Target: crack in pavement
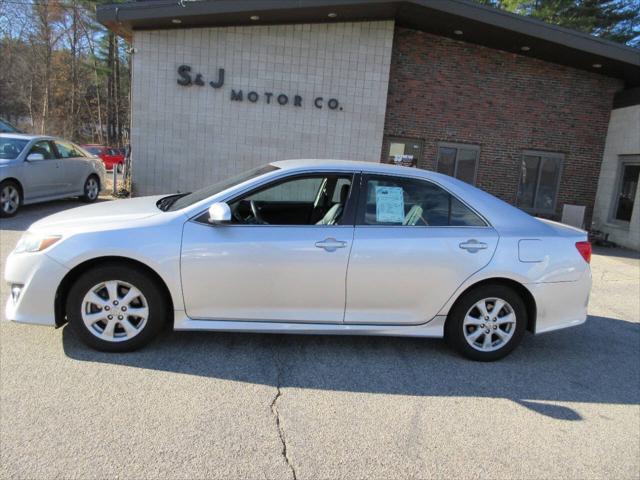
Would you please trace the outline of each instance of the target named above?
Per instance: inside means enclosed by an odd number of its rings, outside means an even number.
[[[277,406],[278,401],[282,395],[281,386],[281,381],[282,371],[279,353],[274,355],[276,361],[277,375],[276,394],[270,405],[273,414],[275,418],[278,433],[282,447],[281,453],[292,473],[293,480],[297,480],[296,470],[288,454],[284,429],[281,423],[280,416]]]

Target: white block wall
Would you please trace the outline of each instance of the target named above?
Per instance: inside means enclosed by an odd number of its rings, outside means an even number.
[[[636,193],[635,202],[631,220],[628,224],[617,222],[611,220],[612,210],[617,191],[622,161],[620,155],[640,155],[640,105],[612,110],[605,146],[594,210],[593,224],[596,229],[610,234],[609,239],[619,245],[640,251],[640,183]]]
[[[135,32],[134,40],[132,110],[132,150],[134,193],[138,195],[193,190],[270,161],[291,158],[332,158],[380,161],[394,25],[392,21],[378,22],[209,28]],[[191,65],[192,73],[204,74],[205,86],[179,86],[177,69],[182,64]],[[207,82],[217,79],[218,68],[225,68],[225,82],[223,88],[213,89]],[[244,101],[231,101],[231,89],[243,89]],[[325,103],[330,98],[337,98],[343,110],[330,110]],[[289,96],[289,105],[279,106],[275,98],[281,92]],[[255,104],[247,101],[246,94],[254,90],[262,97]],[[318,110],[313,104],[313,98],[324,96],[324,107]],[[295,94],[303,97],[302,107],[293,106]],[[264,92],[273,92],[270,105],[265,102]]]

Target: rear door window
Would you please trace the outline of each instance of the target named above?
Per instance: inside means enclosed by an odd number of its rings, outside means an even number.
[[[462,202],[441,187],[429,181],[410,178],[387,176],[370,175],[365,177],[365,186],[358,214],[358,225],[417,226],[445,227],[452,226],[486,226],[485,222],[474,212]]]
[[[81,149],[73,144],[69,142],[61,141],[55,141],[55,145],[61,159],[62,158],[76,158],[84,156]]]

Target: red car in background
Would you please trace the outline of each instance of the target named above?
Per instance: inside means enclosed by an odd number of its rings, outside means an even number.
[[[111,170],[115,167],[119,171],[121,170],[125,160],[125,156],[122,149],[92,144],[84,145],[83,148],[92,154],[98,156],[104,163],[106,170]]]

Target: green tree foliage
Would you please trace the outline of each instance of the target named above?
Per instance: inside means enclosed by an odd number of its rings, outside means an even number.
[[[522,15],[529,16],[550,23],[598,36],[603,38],[632,46],[640,46],[640,0],[478,0],[478,3],[489,5]]]

